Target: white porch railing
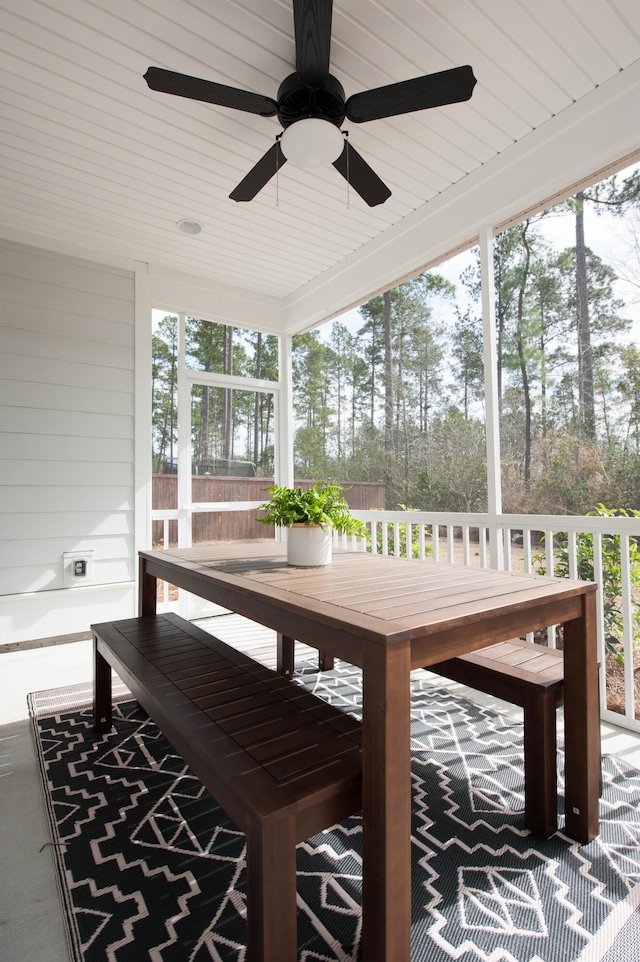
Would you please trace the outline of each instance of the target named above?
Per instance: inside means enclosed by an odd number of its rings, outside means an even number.
[[[398,557],[431,558],[437,562],[539,573],[557,574],[560,561],[567,577],[580,578],[584,540],[579,535],[590,535],[593,578],[599,586],[597,597],[597,631],[599,659],[603,667],[600,674],[601,715],[605,720],[640,733],[640,704],[636,705],[634,680],[636,670],[640,671],[640,638],[636,637],[636,605],[640,600],[634,593],[630,551],[640,537],[640,519],[606,517],[503,515],[493,518],[487,515],[392,511],[353,511],[354,515],[367,523],[371,532],[371,543],[364,549]],[[608,616],[611,603],[617,608],[622,631],[618,659],[605,658]],[[620,594],[611,598],[611,574],[613,565]],[[557,630],[552,626],[548,633],[548,644],[555,648]],[[362,540],[351,539],[351,549],[362,550]],[[606,598],[601,587],[606,579],[610,583]],[[346,545],[347,539],[338,537],[338,542]]]
[[[640,641],[635,638],[635,604],[640,598],[634,596],[630,548],[640,537],[640,519],[574,516],[501,515],[497,517],[481,514],[354,510],[353,515],[367,523],[371,533],[371,542],[334,534],[334,543],[356,550],[365,550],[396,557],[429,558],[437,562],[539,573],[541,568],[550,574],[555,573],[559,560],[565,561],[566,575],[576,579],[580,573],[580,535],[591,535],[594,579],[601,586],[610,569],[612,552],[619,567],[619,597],[612,599],[599,590],[597,596],[597,633],[599,658],[603,669],[600,675],[602,719],[640,733],[640,705],[636,705],[634,686],[635,669],[640,670]],[[622,628],[619,660],[606,658],[607,621],[605,608],[612,601],[616,604]],[[163,521],[163,546],[169,546],[169,521],[178,519],[179,511],[153,510],[152,519]],[[256,510],[258,503],[240,503],[195,505],[193,510]],[[619,691],[616,708],[612,711],[612,687],[615,683]],[[548,633],[548,645],[556,646],[556,632],[553,626]]]

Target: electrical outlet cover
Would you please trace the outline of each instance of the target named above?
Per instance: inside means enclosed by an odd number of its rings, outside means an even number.
[[[75,551],[63,553],[63,565],[64,583],[65,587],[76,587],[93,582],[93,549]]]

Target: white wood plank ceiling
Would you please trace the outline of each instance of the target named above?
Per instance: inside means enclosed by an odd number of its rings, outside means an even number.
[[[54,246],[68,244],[92,254],[149,262],[159,270],[171,268],[282,299],[340,264],[470,174],[640,59],[640,5],[637,0],[381,0],[335,0],[330,66],[349,96],[355,92],[468,63],[479,81],[469,102],[359,125],[345,123],[354,146],[389,186],[393,196],[382,206],[370,209],[351,191],[348,207],[346,184],[333,168],[305,171],[288,166],[251,203],[237,204],[227,196],[282,131],[278,121],[148,90],[142,75],[150,64],[272,96],[295,63],[292,10],[290,0],[0,0],[0,236]],[[197,219],[205,228],[197,238],[183,235],[175,226],[182,218]]]

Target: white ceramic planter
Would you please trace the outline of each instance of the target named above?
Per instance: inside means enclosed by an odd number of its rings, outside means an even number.
[[[292,566],[313,567],[326,565],[331,562],[332,536],[331,527],[323,528],[319,526],[300,524],[295,524],[287,529],[287,563]]]

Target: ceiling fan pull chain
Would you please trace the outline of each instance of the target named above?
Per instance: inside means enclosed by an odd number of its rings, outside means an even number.
[[[276,208],[280,207],[279,206],[279,152],[277,149],[276,154]],[[276,135],[276,145],[278,145],[281,135]]]

